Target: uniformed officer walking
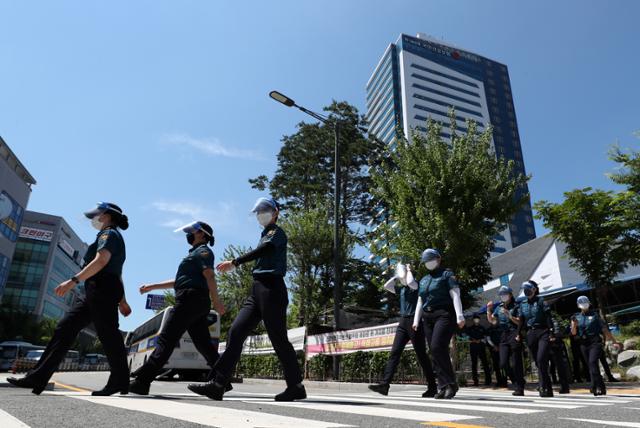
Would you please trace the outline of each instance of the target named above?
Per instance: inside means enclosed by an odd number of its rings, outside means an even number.
[[[301,370],[298,364],[295,351],[287,337],[286,315],[288,297],[284,279],[287,263],[287,237],[284,231],[276,224],[279,213],[278,205],[273,199],[259,198],[253,209],[259,223],[263,228],[259,244],[256,249],[233,260],[221,262],[216,268],[221,272],[228,272],[241,264],[255,260],[253,271],[253,285],[251,294],[245,302],[229,331],[226,348],[215,367],[216,378],[205,384],[189,384],[189,390],[216,400],[222,400],[225,386],[229,381],[233,370],[240,357],[245,340],[262,319],[274,349],[282,365],[287,386],[286,390],[275,397],[275,401],[292,401],[306,398],[306,392],[302,382]]]
[[[560,324],[556,319],[552,319],[553,324],[550,336],[550,358],[551,356],[550,372],[553,380],[553,373],[557,371],[557,377],[561,386],[559,393],[562,394],[566,394],[570,393],[570,373],[568,365],[568,354],[563,339],[567,336],[564,330]]]
[[[553,391],[551,381],[549,374],[550,348],[550,337],[552,334],[551,329],[553,325],[550,308],[539,294],[538,284],[534,280],[529,280],[522,284],[522,288],[526,298],[519,305],[519,309],[517,315],[521,320],[521,331],[526,329],[526,340],[529,351],[537,366],[539,378],[539,385],[538,389],[541,397],[553,397]]]
[[[500,303],[494,307],[494,303],[491,301],[487,303],[487,317],[489,322],[493,325],[497,326],[502,332],[499,344],[500,367],[510,378],[514,388],[513,396],[523,396],[525,385],[523,363],[523,352],[521,338],[519,334],[520,321],[515,315],[518,309],[518,305],[515,300],[511,288],[507,286],[501,286],[498,292]]]
[[[371,390],[387,396],[392,379],[400,362],[402,353],[407,343],[411,340],[417,358],[427,382],[428,388],[421,396],[426,398],[434,397],[437,392],[437,386],[431,363],[426,348],[423,324],[419,324],[417,330],[413,330],[412,325],[418,299],[418,291],[419,285],[414,278],[409,265],[398,264],[394,278],[387,282],[384,287],[389,292],[400,296],[400,316],[388,362],[387,362],[381,384],[368,386]]]
[[[456,329],[456,324],[460,329],[465,325],[459,285],[453,272],[443,267],[440,253],[434,249],[426,249],[422,255],[421,260],[429,271],[420,281],[419,294],[413,326],[416,331],[420,322],[424,323],[425,334],[431,353],[434,370],[437,378],[439,391],[434,398],[439,399],[451,399],[456,395],[458,388],[450,358],[449,343]]]
[[[212,370],[219,357],[218,353],[213,344],[208,328],[209,324],[207,320],[212,304],[220,316],[224,313],[224,307],[218,294],[214,268],[214,255],[209,245],[213,247],[215,240],[211,226],[201,221],[196,221],[176,230],[186,233],[186,239],[190,249],[187,256],[180,263],[175,279],[153,284],[141,285],[140,290],[141,294],[156,290],[173,288],[175,292],[175,303],[165,326],[159,335],[156,347],[145,364],[133,373],[136,378],[129,386],[130,392],[147,396],[152,381],[161,371],[173,352],[176,345],[185,332],[189,333],[195,347],[201,353]]]
[[[469,337],[470,345],[470,352],[472,367],[472,375],[474,386],[479,386],[478,365],[478,359],[480,360],[485,376],[485,385],[491,385],[491,374],[486,355],[486,349],[485,345],[488,332],[480,323],[480,316],[474,313],[472,325],[464,328],[464,333]]]
[[[501,369],[500,362],[500,348],[499,348],[501,340],[502,332],[501,328],[497,325],[490,324],[492,325],[487,329],[487,342],[490,353],[492,364],[492,368],[496,377],[496,382],[495,386],[500,387],[508,387],[505,373],[503,369]]]
[[[57,368],[66,355],[80,331],[92,323],[103,346],[110,368],[110,374],[107,384],[102,390],[94,391],[92,395],[106,396],[119,392],[125,395],[128,391],[129,377],[125,349],[122,336],[118,328],[118,308],[125,317],[132,312],[126,301],[121,275],[126,256],[125,243],[120,231],[129,228],[128,219],[120,207],[112,203],[100,202],[95,209],[85,213],[86,217],[91,220],[92,226],[99,231],[93,244],[90,245],[84,257],[84,268],[70,279],[59,284],[54,291],[57,296],[62,297],[80,283],[84,281],[85,296],[77,300],[75,304],[59,322],[49,343],[35,367],[22,379],[10,378],[6,379],[13,385],[32,389],[33,393],[40,394]]]
[[[600,357],[603,351],[603,343],[602,336],[615,343],[615,339],[609,330],[607,325],[595,310],[591,309],[590,300],[585,296],[578,296],[577,303],[580,311],[573,316],[571,320],[571,334],[580,338],[580,346],[589,369],[591,380],[591,390],[594,396],[602,395],[606,395],[606,387],[603,379],[600,373],[599,362]]]

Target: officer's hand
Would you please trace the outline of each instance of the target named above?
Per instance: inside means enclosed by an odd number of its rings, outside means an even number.
[[[516,335],[515,340],[518,342],[522,341],[521,340],[521,336],[520,335]]]
[[[463,329],[465,325],[465,321],[463,320],[464,321],[459,321],[457,324],[460,329]]]
[[[232,262],[233,261],[223,261],[216,266],[216,268],[219,272],[224,273],[232,271],[235,267]]]
[[[148,284],[143,284],[145,285],[140,286],[139,290],[140,294],[144,294],[153,290],[152,286]]]
[[[226,310],[222,302],[218,301],[213,303],[213,306],[216,311],[221,317],[226,311]]]
[[[497,352],[499,351],[499,347],[498,346],[494,346],[494,351]]]
[[[552,343],[553,342],[556,340],[556,337],[554,336],[550,336],[549,339]]]
[[[71,280],[67,280],[59,284],[54,290],[55,294],[60,297],[62,297],[70,290],[74,287],[75,283]]]
[[[131,308],[127,302],[123,300],[119,304],[119,310],[121,314],[125,317],[129,316],[130,315],[132,311]]]
[[[417,324],[413,324],[412,327],[413,330],[416,331],[417,331],[418,326]]]
[[[486,305],[489,310],[492,308],[493,308],[494,304],[494,302],[492,301],[488,301]]]

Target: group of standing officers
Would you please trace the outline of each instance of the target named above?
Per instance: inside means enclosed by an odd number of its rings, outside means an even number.
[[[294,348],[287,338],[286,318],[288,295],[284,280],[287,266],[287,235],[278,225],[279,205],[271,198],[259,198],[252,210],[262,230],[258,246],[240,257],[214,265],[213,247],[215,240],[212,228],[206,222],[196,221],[178,229],[185,234],[189,250],[178,266],[175,278],[158,283],[141,285],[140,294],[159,289],[175,289],[176,301],[167,323],[159,335],[155,349],[144,365],[130,375],[135,378],[131,383],[123,340],[118,328],[118,311],[127,317],[132,311],[126,301],[121,272],[126,258],[125,243],[121,232],[129,227],[128,219],[120,207],[104,201],[84,214],[98,231],[95,241],[88,249],[81,272],[56,287],[55,293],[61,297],[83,281],[85,294],[59,322],[51,340],[35,367],[22,378],[8,378],[11,384],[41,393],[81,330],[93,322],[108,359],[111,373],[105,387],[91,395],[134,394],[147,395],[154,378],[160,373],[183,334],[187,332],[211,368],[208,383],[188,385],[191,391],[218,401],[231,389],[230,379],[247,337],[262,320],[283,368],[287,389],[274,397],[276,401],[291,401],[307,398]],[[449,400],[457,394],[458,385],[451,361],[449,344],[456,331],[464,328],[469,338],[474,385],[478,385],[477,360],[481,361],[485,374],[485,384],[492,384],[484,345],[489,343],[498,386],[507,386],[507,376],[513,384],[513,395],[524,395],[523,342],[527,346],[538,369],[540,397],[552,397],[553,393],[549,369],[553,361],[562,385],[560,393],[569,393],[568,371],[561,351],[562,337],[535,282],[530,280],[523,284],[524,300],[516,301],[510,288],[505,286],[499,289],[500,302],[487,304],[487,319],[491,326],[488,332],[481,326],[479,316],[474,317],[474,324],[466,329],[458,281],[454,273],[443,265],[441,253],[434,249],[425,249],[420,260],[429,272],[417,282],[409,265],[398,264],[394,277],[384,287],[400,297],[400,320],[382,382],[369,388],[386,396],[404,348],[411,340],[428,386],[423,396]],[[212,305],[221,316],[226,310],[218,294],[214,268],[224,274],[250,261],[254,261],[252,290],[229,330],[226,351],[220,356],[214,347],[207,326],[207,316]],[[577,303],[580,310],[571,319],[572,350],[574,341],[580,349],[587,366],[593,395],[605,395],[606,389],[598,365],[603,356],[603,337],[614,340],[606,324],[591,307],[587,297],[580,296]]]

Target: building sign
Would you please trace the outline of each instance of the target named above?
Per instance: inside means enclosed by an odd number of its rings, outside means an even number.
[[[163,295],[156,295],[151,294],[147,295],[146,305],[146,309],[157,310],[162,309],[165,305],[165,296]]]
[[[73,247],[70,243],[63,239],[59,239],[61,240],[58,243],[58,245],[67,255],[73,259],[75,252],[74,248]]]
[[[267,334],[250,336],[245,341],[243,347],[242,354],[256,355],[259,354],[274,354],[275,351],[271,342]],[[295,351],[303,351],[304,347],[306,331],[306,327],[299,327],[287,331],[289,342],[292,344]],[[219,344],[218,352],[223,352],[226,347],[226,342],[224,342]]]
[[[396,330],[398,323],[370,327],[352,330],[335,332],[309,336],[307,338],[307,347],[306,358],[310,360],[313,356],[321,354],[334,355],[346,354],[361,351],[383,351],[390,350],[394,339]]]
[[[37,240],[49,242],[52,240],[54,232],[52,231],[34,228],[28,227],[21,227],[19,236],[22,238]]]
[[[418,39],[411,37],[405,37],[403,39],[403,43],[411,44],[424,49],[427,49],[437,54],[451,57],[456,60],[463,58],[480,64],[481,60],[477,55],[448,46],[436,43],[423,39]]]
[[[0,192],[0,234],[4,236],[12,242],[16,242],[19,234],[19,227],[22,223],[24,209],[5,191]]]

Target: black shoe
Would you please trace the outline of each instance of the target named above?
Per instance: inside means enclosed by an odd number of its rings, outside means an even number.
[[[45,385],[37,385],[33,387],[32,392],[32,393],[36,395],[40,395],[46,388],[47,387],[47,383],[43,384]]]
[[[387,396],[390,387],[389,384],[385,384],[384,383],[380,384],[376,384],[367,386],[370,390],[385,396]]]
[[[474,387],[478,387],[479,386],[479,382],[476,380],[474,380],[473,385]]]
[[[428,388],[422,395],[423,398],[433,398],[438,392],[437,387],[436,385],[432,385],[428,387]]]
[[[436,399],[444,399],[444,398],[446,391],[446,387],[441,389],[434,395],[435,400]]]
[[[289,401],[302,400],[307,398],[305,387],[301,383],[292,387],[287,387],[285,391],[275,396],[275,401],[281,401],[279,402]]]
[[[129,390],[129,386],[128,384],[122,387],[109,386],[109,385],[105,386],[102,390],[94,391],[90,394],[93,396],[110,396],[114,394],[119,392],[122,396],[128,394]],[[148,387],[147,390],[148,392]]]
[[[34,381],[28,379],[27,377],[19,378],[12,377],[8,377],[6,380],[12,385],[17,387],[24,388],[30,388],[32,389],[38,386]]]
[[[233,390],[233,387],[230,381],[229,384],[228,382],[225,388],[225,392],[229,392],[229,391]]]
[[[139,379],[134,379],[136,380],[131,381],[128,388],[128,391],[134,394],[141,395],[148,395],[149,393],[150,388],[150,384],[151,383],[142,381]]]
[[[559,394],[569,394],[570,392],[570,388],[568,387],[564,387],[559,390]]]
[[[443,397],[445,399],[452,399],[456,394],[459,388],[456,384],[449,384],[445,389],[445,393]]]
[[[520,389],[516,389],[512,394],[512,396],[524,396],[524,390]]]
[[[554,396],[552,388],[547,390],[541,390],[539,394],[539,396],[545,398],[549,398]]]
[[[209,398],[217,401],[221,401],[223,397],[226,387],[214,381],[213,381],[202,384],[189,384],[188,389],[197,394],[205,396]]]

